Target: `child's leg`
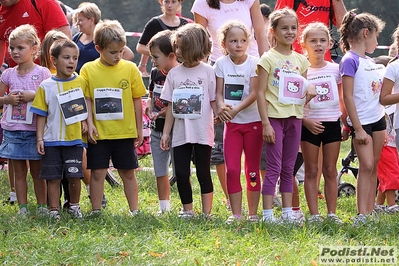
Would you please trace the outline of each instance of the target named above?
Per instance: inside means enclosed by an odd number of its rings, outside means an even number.
[[[12,162],[12,160],[7,160],[8,168],[8,177],[10,188],[10,193],[14,193],[16,192],[15,185],[15,176],[13,167]],[[11,197],[10,199],[10,203],[12,201]]]
[[[395,205],[396,205],[395,198],[395,190],[386,190],[385,193],[384,192],[387,202],[387,206],[389,207]]]
[[[28,189],[27,182],[27,172],[26,161],[24,160],[12,160],[10,159],[11,164],[13,167],[14,174],[15,178],[15,186],[17,197],[18,203],[19,205],[23,204],[27,204],[27,193]]]
[[[386,197],[385,192],[383,192],[379,190],[377,192],[376,200],[376,204],[379,205],[384,205],[384,204]]]
[[[41,164],[41,160],[30,160],[29,163],[30,167],[30,171],[34,184],[34,189],[37,201],[37,204],[44,205],[46,204],[47,200],[47,187],[46,180],[42,179],[39,178],[42,162]],[[26,162],[24,161],[24,162],[26,166]]]
[[[218,164],[215,166],[219,181],[224,194],[227,201],[229,198],[229,197],[227,189],[226,172],[226,170],[225,163],[220,163],[222,164]]]
[[[293,196],[292,203],[293,211],[295,207],[295,210],[300,211],[300,202],[298,186],[296,178],[296,176],[299,170],[302,166],[304,162],[302,152],[298,152],[294,167],[294,171],[293,175],[294,179],[293,186]]]
[[[196,171],[197,176],[200,186],[202,201],[202,212],[206,215],[210,214],[212,208],[213,196],[213,185],[210,172],[210,161],[211,151],[212,147],[208,146],[208,145],[194,144]]]
[[[68,178],[69,191],[70,195],[70,204],[78,204],[80,200],[81,188],[81,179],[79,178]]]
[[[247,185],[246,183],[247,193],[248,211],[248,215],[256,215],[258,209],[260,197],[261,179],[259,174],[259,170],[260,160],[263,143],[262,131],[262,127],[261,122],[256,122],[240,126],[244,132],[243,136],[245,160],[245,170]]]
[[[331,142],[333,143],[323,144],[323,175],[325,180],[324,189],[325,196],[327,207],[327,213],[335,213],[336,209],[338,193],[337,172],[336,166],[339,154],[340,146],[340,142]]]
[[[90,188],[90,197],[92,205],[92,210],[100,210],[101,208],[101,203],[104,192],[104,182],[106,174],[107,168],[103,168],[101,169],[91,169]]]
[[[241,160],[243,148],[243,136],[240,130],[240,125],[233,123],[229,123],[225,125],[224,142],[223,141],[225,163],[226,167],[226,182],[231,208],[233,215],[241,215],[242,207],[242,189],[240,180],[241,174]],[[257,167],[259,167],[259,163]]]
[[[59,200],[60,196],[60,187],[61,179],[53,179],[51,180],[47,180],[48,194],[49,200],[50,210],[59,210],[60,208]]]
[[[192,201],[193,203],[192,194],[192,189],[190,181],[190,172],[191,156],[193,148],[192,144],[189,143],[179,146],[173,148],[176,176],[176,181],[180,198],[183,205],[183,210],[185,211],[189,210],[193,210]]]
[[[126,196],[130,210],[134,211],[138,210],[138,187],[137,180],[135,174],[135,170],[133,169],[118,169],[118,172],[123,182],[125,196]]]
[[[318,183],[317,179],[318,171],[318,163],[319,147],[307,141],[301,141],[302,154],[304,159],[305,169],[305,180],[304,185],[305,195],[307,202],[310,214],[312,215],[319,214],[318,207]]]
[[[90,197],[90,177],[91,173],[89,169],[87,169],[87,152],[85,148],[83,148],[82,162],[83,174],[84,175],[82,180],[86,187],[87,191]]]

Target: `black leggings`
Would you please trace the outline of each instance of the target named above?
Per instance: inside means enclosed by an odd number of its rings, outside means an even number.
[[[189,204],[193,202],[192,191],[190,180],[190,172],[191,156],[193,152],[194,154],[197,178],[200,184],[201,194],[205,194],[213,192],[213,186],[210,171],[210,160],[212,147],[207,145],[195,144],[188,143],[183,145],[172,148],[174,153],[175,170],[177,185],[182,204]]]

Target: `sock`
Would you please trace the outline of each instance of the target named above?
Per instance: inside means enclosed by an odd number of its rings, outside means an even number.
[[[45,204],[37,204],[37,208],[47,208],[47,205]]]
[[[171,207],[170,204],[170,200],[159,200],[160,210],[161,211],[170,211]]]
[[[90,197],[90,185],[85,185],[86,187],[87,192]]]
[[[274,219],[273,209],[264,209],[263,212],[263,217],[267,219]]]
[[[25,208],[27,209],[27,204],[20,204],[19,207],[20,209]]]
[[[285,207],[283,208],[282,209],[282,218],[285,219],[286,219],[292,216],[292,207]]]
[[[292,207],[292,211],[299,211],[302,209],[299,207]]]
[[[10,192],[10,201],[17,201],[16,192]]]

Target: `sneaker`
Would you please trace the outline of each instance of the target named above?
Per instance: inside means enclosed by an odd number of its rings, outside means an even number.
[[[95,209],[97,210],[92,210],[87,217],[87,218],[92,219],[100,217],[102,215],[102,211],[99,209]]]
[[[23,218],[27,218],[29,215],[30,214],[26,207],[22,207],[18,212],[17,215]]]
[[[368,221],[368,216],[364,214],[359,214],[354,218],[353,227],[359,227],[366,224]]]
[[[387,207],[384,205],[379,204],[375,204],[374,207],[374,211],[378,213],[386,213],[387,211]]]
[[[302,210],[293,210],[292,212],[292,216],[293,216],[301,223],[305,222],[305,218],[303,213]]]
[[[304,223],[299,221],[292,215],[291,216],[285,217],[282,216],[278,221],[279,223],[284,224],[292,225],[296,226],[300,226]]]
[[[399,205],[393,205],[386,208],[386,210],[387,212],[392,214],[397,213],[399,213]]]
[[[265,223],[268,223],[272,224],[274,223],[278,223],[278,219],[277,219],[273,216],[269,217],[263,216],[261,221]]]
[[[176,181],[176,177],[172,175],[172,176],[169,177],[169,181],[171,187],[172,186],[174,185]]]
[[[36,211],[36,215],[39,216],[46,216],[50,213],[49,212],[48,208],[44,207],[38,207]]]
[[[55,219],[55,220],[59,221],[61,218],[60,214],[58,210],[50,210],[49,212],[49,216],[51,219]]]
[[[315,215],[310,215],[308,219],[308,222],[311,224],[321,224],[323,221],[323,217],[319,214],[313,214]]]
[[[230,215],[226,221],[226,224],[230,225],[236,222],[240,222],[242,220],[242,216],[240,215],[231,215],[231,217]]]
[[[281,207],[282,205],[280,198],[276,195],[274,195],[273,198],[273,205],[271,206],[276,207]]]
[[[106,195],[103,195],[101,204],[102,208],[106,208],[107,204],[107,200],[105,196]]]
[[[179,214],[178,217],[181,218],[186,219],[190,219],[194,217],[194,211],[192,210],[184,210],[182,209]]]
[[[10,192],[10,195],[8,199],[3,201],[3,205],[10,204],[10,205],[14,205],[17,201],[16,193],[14,192]]]
[[[80,219],[84,218],[83,217],[80,207],[81,206],[76,205],[72,205],[74,206],[70,206],[67,210],[68,213],[75,218]]]
[[[343,224],[343,221],[334,213],[329,213],[328,215],[327,213],[326,220],[327,220],[332,222],[336,224]]]
[[[258,223],[259,221],[259,216],[255,214],[256,215],[248,215],[247,217],[247,221],[254,223]]]
[[[130,217],[134,217],[138,215],[139,213],[139,211],[137,210],[129,210],[129,215]]]

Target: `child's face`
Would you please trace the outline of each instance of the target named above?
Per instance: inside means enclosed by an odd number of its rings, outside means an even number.
[[[150,53],[152,59],[151,60],[153,64],[153,66],[157,68],[158,70],[162,70],[169,71],[171,68],[171,61],[170,56],[172,55],[166,56],[164,53],[160,51],[159,47],[152,47]]]
[[[377,38],[378,38],[379,33],[375,30],[371,31],[367,29],[363,29],[363,33],[365,37],[366,47],[366,52],[370,54],[372,54],[376,48],[378,44]]]
[[[66,47],[61,50],[61,52],[57,58],[52,57],[52,62],[56,69],[56,77],[62,79],[67,79],[71,77],[72,77],[77,65],[79,53],[79,49],[71,47]]]
[[[183,57],[182,56],[182,49],[181,49],[183,42],[181,39],[182,38],[177,38],[174,47],[175,45],[175,53],[176,57],[179,62],[183,62],[185,61]]]
[[[25,63],[30,61],[32,62],[34,61],[34,57],[38,50],[37,46],[32,46],[26,42],[20,39],[16,39],[14,40],[10,40],[9,48],[11,57],[18,64]]]
[[[271,29],[276,39],[277,44],[287,45],[291,46],[295,41],[297,37],[297,30],[298,24],[297,19],[293,16],[287,16],[279,19],[277,27],[275,29]]]
[[[248,44],[248,39],[247,35],[244,30],[241,29],[236,27],[232,27],[227,33],[223,45],[229,54],[231,58],[240,58],[246,55],[246,51],[249,43]]]
[[[329,37],[328,35],[325,31],[314,29],[308,32],[304,42],[303,47],[307,52],[309,59],[314,58],[324,58],[324,54],[325,54],[330,45],[329,42]]]
[[[122,58],[123,53],[125,45],[126,44],[120,44],[115,42],[111,42],[106,48],[102,49],[100,49],[97,45],[96,48],[97,50],[100,54],[100,62],[106,66],[113,66],[119,63],[119,62]]]

